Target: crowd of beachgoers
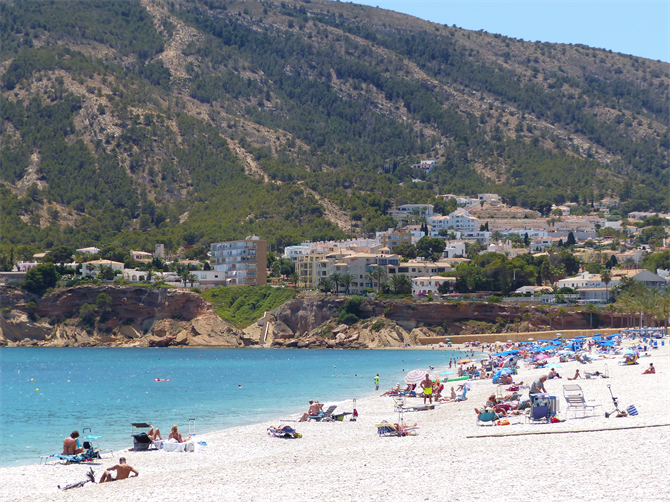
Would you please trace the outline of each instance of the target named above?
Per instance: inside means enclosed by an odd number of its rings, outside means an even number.
[[[445,359],[444,367],[411,369],[402,384],[385,381],[383,368],[370,378],[372,396],[336,403],[317,401],[323,396],[306,396],[306,413],[273,418],[266,422],[186,438],[173,429],[167,439],[154,429],[148,430],[146,451],[130,441],[127,451],[101,452],[103,457],[75,463],[53,458],[46,464],[2,469],[3,487],[0,500],[78,500],[85,496],[123,501],[139,497],[149,500],[208,500],[299,501],[322,497],[363,501],[410,500],[515,500],[540,494],[553,500],[667,500],[670,465],[667,454],[670,445],[669,394],[670,388],[670,351],[662,330],[636,331],[615,335],[460,346],[462,359]],[[191,444],[194,448],[164,447]],[[61,490],[71,484],[83,486]]]

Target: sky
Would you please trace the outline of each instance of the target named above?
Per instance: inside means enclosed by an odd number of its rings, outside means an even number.
[[[354,0],[354,3],[370,5],[411,15],[433,22],[473,30],[483,30],[529,41],[582,44],[655,60],[670,62],[670,0],[644,1],[614,0],[590,1],[520,0],[516,1],[500,0],[470,1],[454,0]]]

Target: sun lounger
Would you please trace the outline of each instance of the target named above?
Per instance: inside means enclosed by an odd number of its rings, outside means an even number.
[[[316,416],[308,416],[307,419],[309,421],[313,420],[318,421],[329,421],[333,412],[337,407],[336,405],[332,405],[322,414],[320,414]]]
[[[563,393],[568,405],[567,412],[572,410],[575,414],[575,418],[578,411],[582,411],[584,417],[586,417],[586,413],[590,410],[592,414],[595,414],[595,408],[601,406],[600,404],[587,403],[584,396],[581,386],[577,384],[569,384],[563,386]]]
[[[84,452],[76,455],[70,455],[56,454],[40,456],[40,460],[46,465],[52,462],[59,462],[66,465],[73,464],[77,464],[99,458],[98,450],[91,448]]]
[[[422,411],[433,410],[437,406],[437,402],[433,404],[427,404],[409,407],[403,407],[402,410],[404,412],[411,412]]]

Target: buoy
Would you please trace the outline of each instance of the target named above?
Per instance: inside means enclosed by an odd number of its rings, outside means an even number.
[[[38,388],[34,390],[37,392],[40,390]]]
[[[31,377],[31,381],[30,379],[31,382],[34,381]]]
[[[68,383],[70,383],[70,380],[67,380]]]

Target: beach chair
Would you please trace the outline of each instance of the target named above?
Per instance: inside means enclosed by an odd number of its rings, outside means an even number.
[[[548,405],[532,405],[529,411],[526,415],[526,421],[531,423],[538,422],[550,423],[550,410]]]
[[[98,452],[95,448],[91,448],[77,455],[68,455],[56,454],[40,456],[40,460],[46,465],[52,462],[59,462],[65,465],[73,464],[77,464],[90,461],[99,458]]]
[[[477,426],[481,426],[485,423],[490,423],[491,426],[495,425],[495,421],[499,419],[500,417],[495,411],[491,410],[487,410],[477,415],[476,424]]]
[[[307,420],[310,421],[314,420],[315,421],[329,421],[331,420],[331,416],[333,412],[337,407],[336,405],[332,405],[322,414],[320,414],[316,416],[308,416]]]
[[[592,411],[592,417],[595,413],[595,408],[602,405],[598,404],[591,404],[586,402],[581,386],[577,384],[569,384],[563,386],[563,394],[568,405],[567,412],[573,410],[575,418],[578,411],[582,411],[583,415],[584,419],[588,410]]]
[[[416,436],[418,433],[418,427],[413,427],[403,428],[402,430],[398,430],[395,425],[385,421],[380,424],[376,424],[378,435],[381,437],[397,437]]]

